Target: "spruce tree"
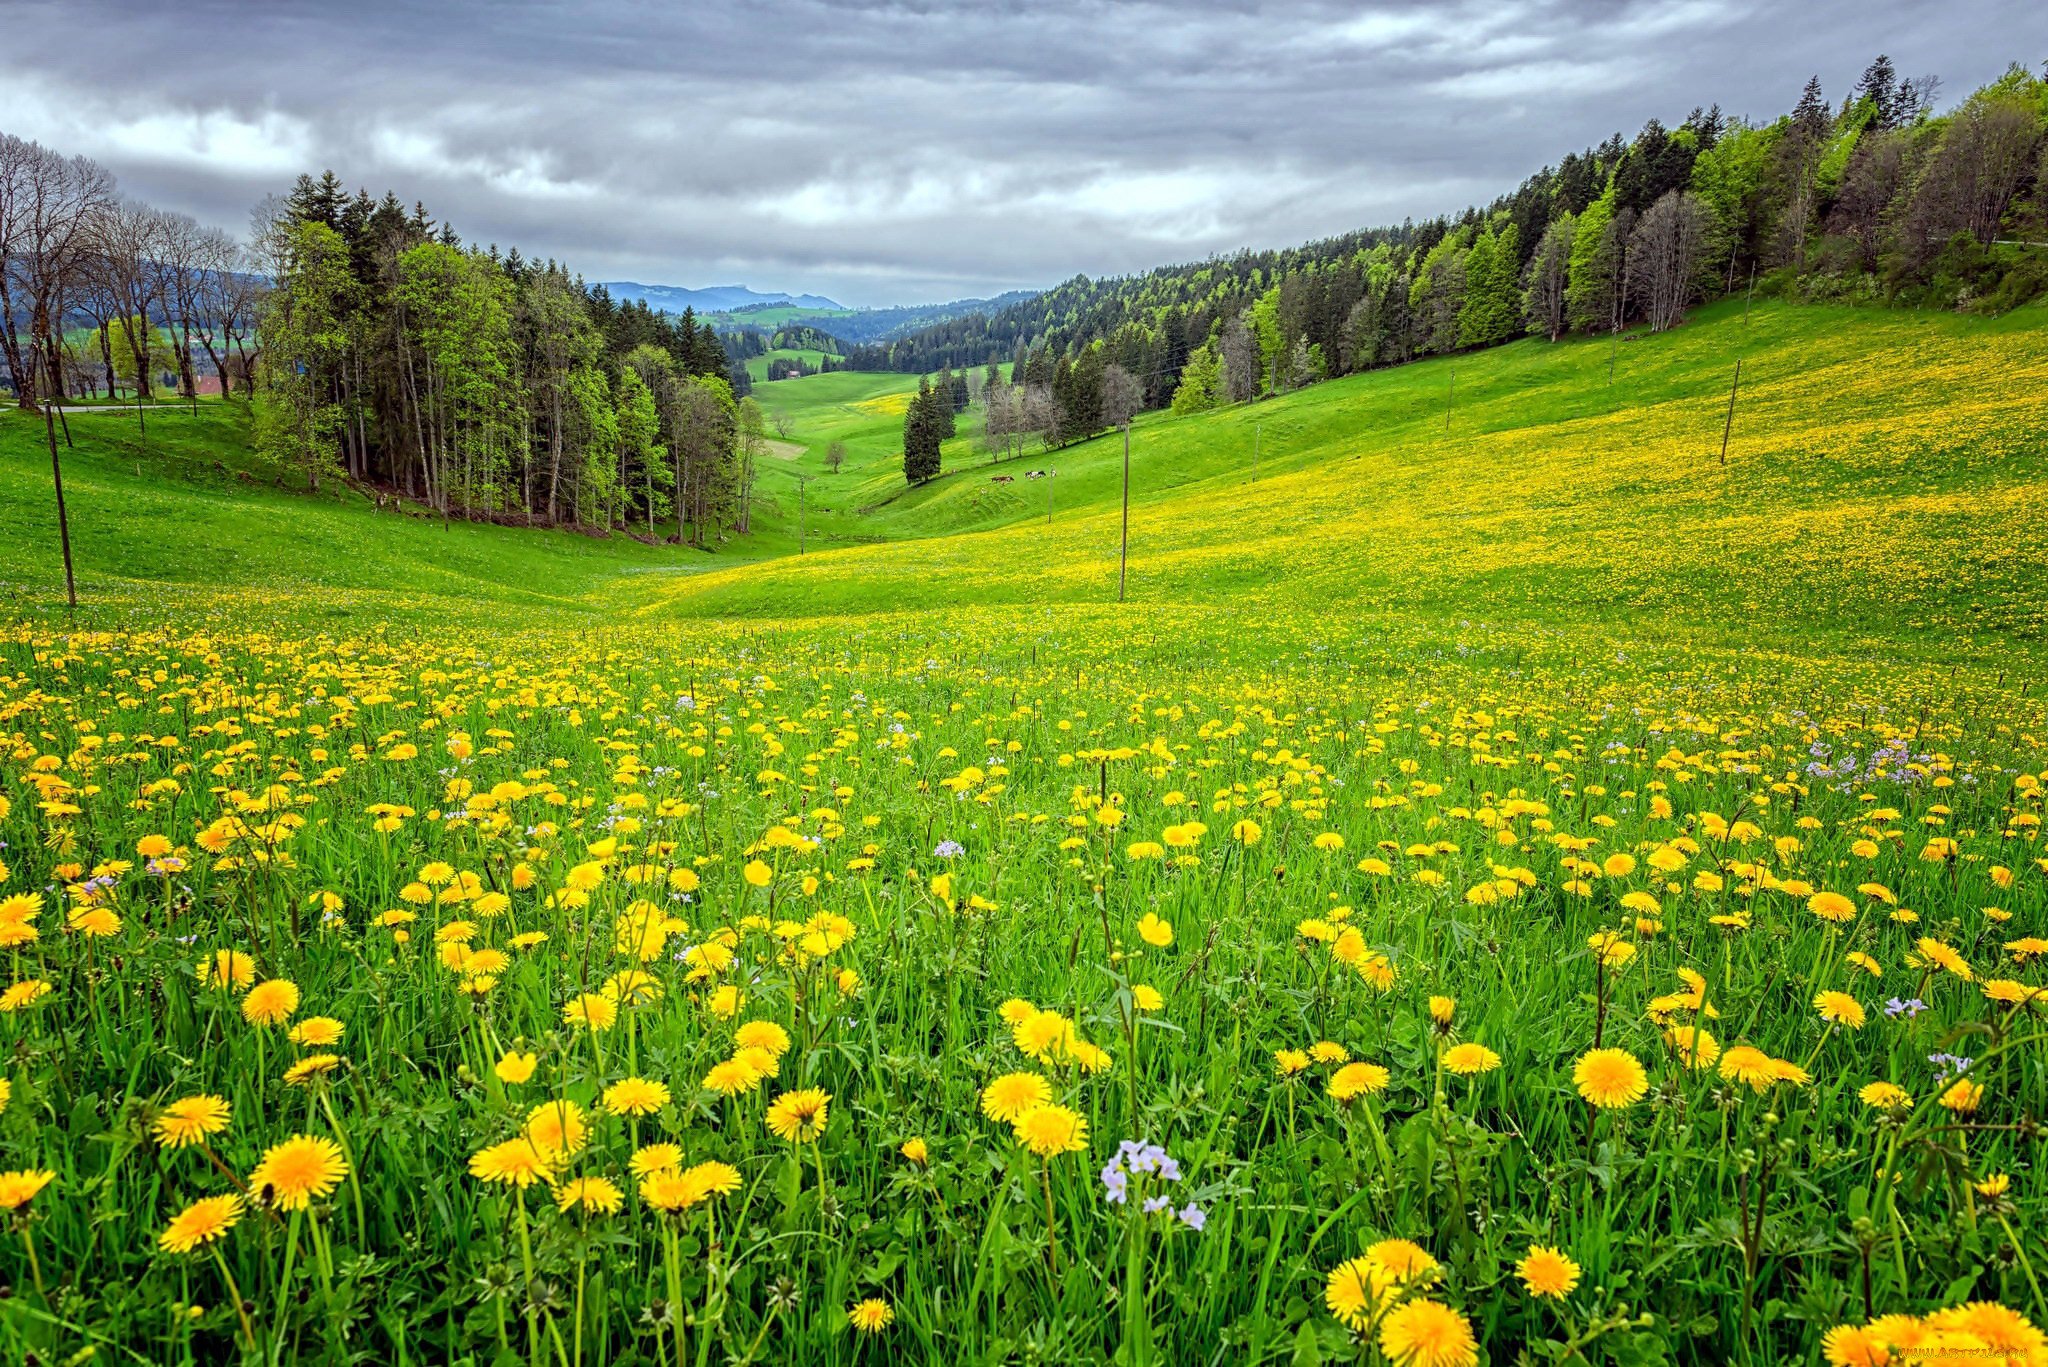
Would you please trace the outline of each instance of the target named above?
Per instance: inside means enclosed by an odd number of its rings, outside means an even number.
[[[934,392],[927,380],[921,380],[918,393],[911,401],[906,411],[904,434],[904,471],[907,482],[915,486],[936,477],[940,471],[940,437],[935,411]]]

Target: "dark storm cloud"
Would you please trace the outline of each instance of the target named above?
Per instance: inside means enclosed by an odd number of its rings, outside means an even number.
[[[738,4],[266,4],[195,0],[174,6],[13,1],[0,62],[0,128],[100,158],[133,193],[239,229],[251,204],[306,169],[333,168],[348,184],[420,199],[468,237],[561,258],[591,277],[821,291],[858,304],[928,300],[1133,270],[1245,246],[1270,246],[1484,201],[1565,152],[1717,100],[1730,112],[1768,118],[1788,108],[1812,72],[1836,99],[1880,49],[1908,73],[1939,72],[1954,95],[2048,49],[2048,9],[2035,0],[1730,0],[1154,5],[1061,0],[976,6],[767,0]]]

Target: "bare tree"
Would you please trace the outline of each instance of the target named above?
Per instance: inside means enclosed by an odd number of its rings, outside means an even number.
[[[770,414],[770,422],[779,437],[788,440],[793,430],[793,421],[786,412],[779,409]]]
[[[40,365],[47,399],[41,405],[51,463],[68,602],[76,607],[76,591],[57,437],[64,369],[61,354],[62,322],[68,297],[93,255],[115,201],[113,180],[103,168],[83,157],[68,158],[32,143],[12,158],[5,171],[12,184],[1,193],[9,200],[9,251],[0,265],[9,278],[5,310],[12,319],[18,306],[26,311],[29,324],[28,366],[15,373],[24,406],[35,407],[36,383],[30,371]]]
[[[1551,222],[1530,259],[1523,278],[1524,288],[1523,303],[1525,322],[1530,333],[1542,333],[1555,343],[1569,328],[1568,293],[1570,256],[1576,231],[1576,219],[1567,212]]]
[[[1894,131],[1863,136],[1848,163],[1827,222],[1828,232],[1855,242],[1861,269],[1874,271],[1895,227],[1892,210],[1902,188],[1909,182],[1915,164],[1911,154],[1915,141],[1911,133]]]
[[[122,199],[103,217],[99,231],[96,268],[105,272],[105,284],[115,293],[116,320],[133,361],[138,403],[152,398],[153,339],[155,319],[164,312],[162,253],[165,247],[163,218],[155,209],[134,200]]]
[[[158,272],[167,327],[174,329],[174,351],[181,388],[188,401],[197,402],[197,378],[192,360],[197,322],[206,292],[205,278],[212,265],[213,253],[207,230],[189,216],[168,212],[158,213]]]
[[[1712,212],[1690,191],[1670,190],[1644,212],[1630,236],[1627,263],[1629,290],[1640,302],[1653,332],[1676,325],[1697,295],[1701,268],[1714,225]]]
[[[215,228],[203,228],[195,245],[191,305],[181,321],[189,327],[190,336],[198,341],[217,377],[223,399],[231,397],[233,389],[228,346],[234,318],[249,309],[247,298],[249,287],[242,250],[228,235]]]
[[[1242,316],[1231,318],[1225,325],[1219,341],[1219,353],[1223,362],[1225,396],[1230,403],[1249,401],[1257,391],[1261,370],[1256,340]]]
[[[17,403],[26,411],[34,408],[31,367],[25,359],[18,340],[27,330],[26,313],[16,311],[20,269],[15,264],[23,252],[29,163],[44,152],[37,144],[0,132],[0,360],[4,360]]]
[[[100,363],[101,377],[109,399],[116,398],[118,380],[112,347],[116,321],[120,313],[120,297],[102,255],[95,253],[84,265],[79,280],[70,293],[70,307],[92,319]]]
[[[1007,451],[1013,418],[1012,387],[999,382],[984,385],[982,392],[984,414],[983,440],[993,463],[999,451]]]
[[[1049,449],[1058,444],[1059,434],[1058,410],[1050,389],[1043,385],[1025,385],[1014,430],[1019,442],[1031,435],[1038,435],[1042,448]]]
[[[1103,421],[1110,427],[1123,427],[1143,408],[1143,389],[1139,381],[1120,365],[1112,363],[1103,370],[1101,388],[1101,412]]]
[[[1956,234],[1967,233],[1984,245],[1994,238],[2005,213],[2032,170],[2042,138],[2038,117],[2024,104],[2011,97],[1991,96],[1973,98],[1954,114],[1921,174],[1906,212],[1906,246],[1916,260],[1931,258]]]
[[[1376,359],[1376,335],[1378,323],[1377,301],[1369,288],[1347,311],[1339,340],[1339,369],[1347,374],[1367,369]]]

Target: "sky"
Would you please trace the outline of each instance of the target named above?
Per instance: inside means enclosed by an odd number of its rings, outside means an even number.
[[[1809,74],[1837,101],[1880,50],[1906,75],[1939,74],[1949,103],[2018,61],[2048,60],[2048,5],[2039,0],[1402,0],[1396,3],[1038,0],[977,4],[851,0],[587,0],[574,6],[473,0],[185,0],[171,5],[95,0],[9,0],[0,52],[0,129],[102,161],[130,194],[239,232],[259,198],[288,190],[297,173],[332,168],[348,186],[420,201],[469,240],[559,259],[591,279],[821,293],[853,306],[935,302],[1264,248],[1486,202],[1560,156],[1657,117],[1674,126],[1697,104],[1764,120],[1790,109]]]

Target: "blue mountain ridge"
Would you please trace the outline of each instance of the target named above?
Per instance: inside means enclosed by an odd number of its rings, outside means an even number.
[[[763,293],[741,285],[705,287],[697,289],[661,284],[646,284],[630,281],[603,282],[603,287],[617,300],[641,300],[654,309],[679,314],[688,306],[699,313],[724,312],[753,305],[785,303],[800,308],[838,311],[844,307],[829,298],[813,294]]]

